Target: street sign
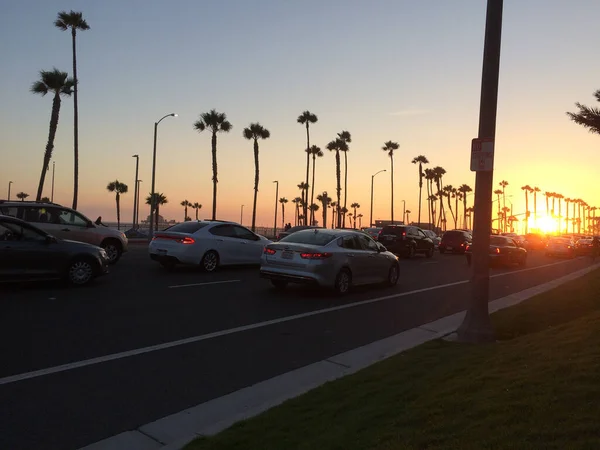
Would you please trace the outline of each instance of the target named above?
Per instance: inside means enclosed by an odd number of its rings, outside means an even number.
[[[471,171],[493,171],[494,153],[494,138],[476,138],[472,140],[471,157]]]

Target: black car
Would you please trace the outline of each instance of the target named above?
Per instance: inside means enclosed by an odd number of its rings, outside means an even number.
[[[387,250],[395,254],[410,258],[419,253],[425,254],[428,258],[432,257],[434,253],[434,244],[432,239],[427,236],[421,228],[415,226],[401,225],[386,225],[381,230],[378,237],[378,241],[384,245]]]
[[[472,240],[472,235],[468,231],[462,230],[449,230],[444,233],[438,247],[440,253],[450,252],[451,253],[465,253],[467,246],[471,244]]]
[[[490,237],[489,256],[489,261],[490,265],[498,265],[509,266],[515,264],[521,266],[525,266],[527,258],[527,250],[520,244],[512,238],[504,236],[492,235]],[[472,257],[472,246],[468,245],[465,251],[465,255],[467,259],[467,262],[470,266]]]
[[[307,229],[321,229],[322,227],[315,226],[301,225],[299,226],[295,226],[290,228],[286,231],[284,231],[280,232],[276,237],[277,242],[278,241],[287,236],[295,232]]]
[[[74,285],[85,285],[97,276],[107,273],[109,260],[106,251],[99,247],[79,242],[57,239],[34,226],[17,218],[0,215],[0,282],[58,279],[64,279]]]

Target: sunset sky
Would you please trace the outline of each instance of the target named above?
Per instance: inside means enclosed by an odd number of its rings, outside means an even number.
[[[131,221],[135,167],[134,154],[139,154],[143,196],[150,192],[153,122],[173,111],[180,117],[164,119],[159,128],[156,188],[170,200],[161,212],[169,219],[183,219],[182,199],[203,203],[201,217],[209,218],[211,207],[210,135],[192,130],[199,114],[213,108],[226,113],[233,126],[231,133],[218,135],[219,180],[218,217],[237,221],[244,203],[244,224],[250,223],[254,172],[252,143],[243,138],[242,129],[257,120],[271,132],[271,138],[260,143],[260,184],[257,224],[272,226],[276,179],[280,182],[279,194],[291,200],[300,194],[296,186],[305,178],[305,129],[295,120],[302,111],[309,110],[320,118],[311,130],[311,142],[323,148],[326,154],[317,161],[316,191],[335,196],[335,158],[324,146],[342,130],[350,131],[348,204],[357,202],[368,219],[371,175],[384,168],[388,171],[375,177],[375,218],[390,218],[390,160],[380,147],[389,139],[401,144],[395,158],[395,216],[401,218],[403,202],[416,221],[418,190],[417,167],[409,162],[420,153],[446,169],[445,184],[474,186],[475,174],[469,171],[470,141],[477,134],[485,11],[485,0],[360,0],[287,0],[75,1],[26,0],[2,3],[0,19],[0,78],[0,152],[0,198],[5,198],[8,181],[13,181],[12,196],[22,190],[35,197],[47,135],[52,99],[28,92],[40,70],[55,67],[71,73],[71,36],[52,25],[59,10],[80,10],[92,29],[78,34],[78,61],[80,124],[80,210],[94,220],[99,214],[107,221],[116,218],[114,196],[106,191],[107,182],[117,179],[129,185],[130,192],[122,197],[123,221]],[[600,206],[600,185],[598,181],[600,137],[570,122],[565,112],[574,110],[574,101],[594,106],[593,92],[600,87],[598,57],[600,3],[596,0],[505,0],[494,181],[508,180],[507,194],[516,214],[526,209],[522,186],[527,184]],[[55,146],[56,176],[55,201],[70,207],[73,187],[72,100],[64,98]],[[289,203],[285,221],[293,221],[293,206]],[[538,211],[545,209],[543,198],[538,198]],[[50,196],[49,177],[43,194]]]

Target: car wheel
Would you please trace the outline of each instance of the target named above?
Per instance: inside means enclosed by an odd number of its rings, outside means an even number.
[[[351,285],[351,275],[348,269],[341,269],[336,278],[334,284],[334,289],[337,295],[344,295],[348,293],[350,289]]]
[[[80,286],[84,285],[90,282],[94,277],[94,264],[90,260],[86,259],[75,259],[69,266],[67,270],[67,279],[69,283],[73,285]]]
[[[218,266],[219,262],[219,258],[216,252],[211,250],[211,251],[206,252],[201,261],[201,265],[203,269],[207,272],[212,272],[216,270]]]
[[[389,270],[386,284],[391,287],[395,286],[398,282],[399,278],[399,265],[395,262]]]
[[[280,290],[282,290],[286,288],[288,284],[288,282],[283,280],[271,280],[272,285],[277,289]]]
[[[115,264],[120,258],[122,254],[122,248],[121,244],[117,241],[113,239],[109,239],[102,243],[102,248],[107,252],[108,260],[109,264]]]
[[[412,259],[415,255],[415,249],[413,246],[409,246],[407,250],[406,258],[408,259]]]
[[[434,252],[434,248],[429,248],[431,249],[428,249],[426,253],[426,257],[429,258],[433,257]]]

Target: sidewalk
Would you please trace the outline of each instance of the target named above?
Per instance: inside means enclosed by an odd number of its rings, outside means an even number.
[[[447,336],[453,333],[462,322],[465,313],[461,312],[438,320],[356,349],[340,354],[232,393],[147,424],[136,430],[123,433],[86,447],[85,450],[126,450],[180,449],[196,437],[213,435],[229,427],[235,423],[255,416],[275,406],[333,380],[347,376],[378,362],[427,342]],[[552,281],[490,302],[489,307],[490,313],[518,304],[525,300],[555,288],[567,282],[578,278],[600,267],[600,263]]]

